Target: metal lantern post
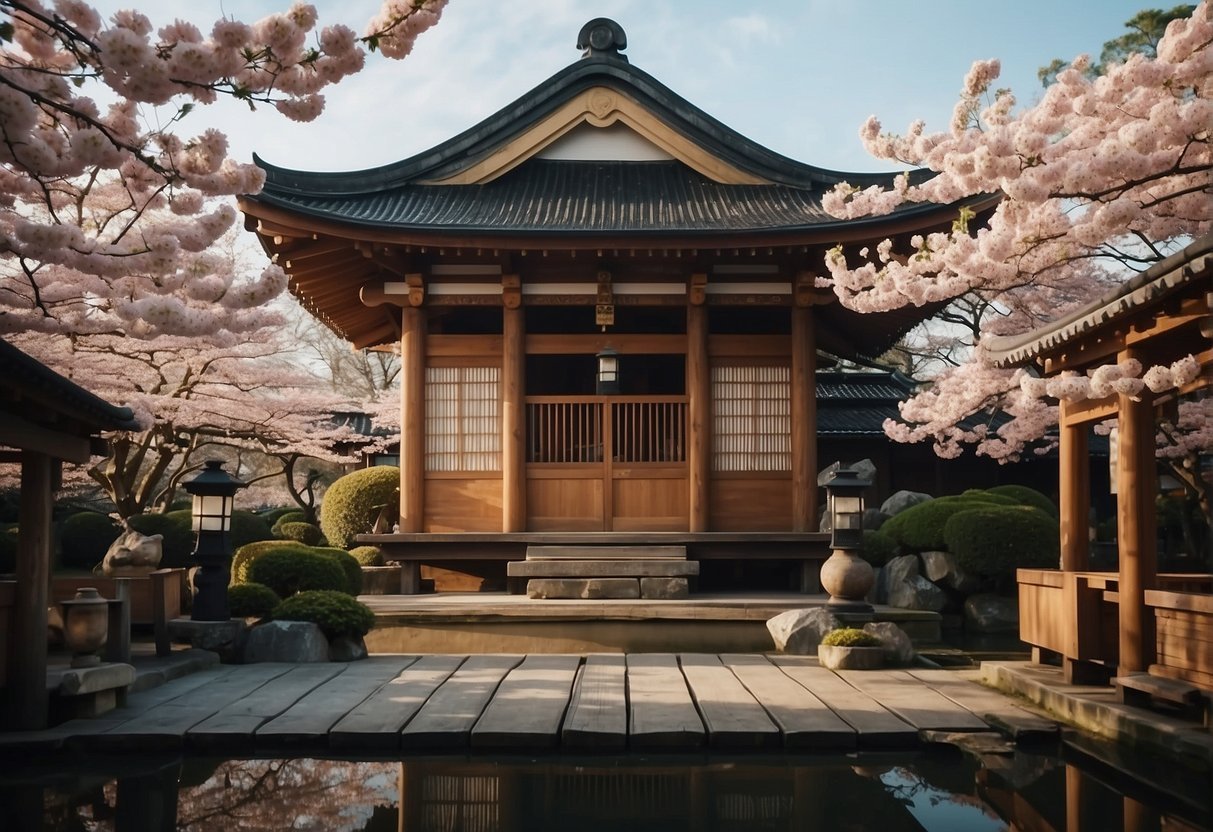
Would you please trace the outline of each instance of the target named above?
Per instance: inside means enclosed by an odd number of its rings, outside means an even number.
[[[193,497],[192,508],[193,529],[197,537],[193,558],[199,566],[193,578],[194,592],[191,618],[195,621],[227,621],[230,617],[226,591],[230,582],[230,565],[229,536],[235,492],[245,484],[222,470],[223,461],[209,459],[204,470],[182,486]]]
[[[617,353],[611,347],[606,347],[596,354],[597,362],[596,392],[600,395],[611,395],[618,394],[620,389],[619,376],[619,361]]]
[[[860,478],[855,469],[839,469],[825,485],[832,526],[832,555],[821,567],[821,584],[830,595],[828,605],[830,610],[854,620],[872,617],[872,606],[864,600],[875,581],[874,569],[858,555],[863,540],[864,491],[871,483]]]

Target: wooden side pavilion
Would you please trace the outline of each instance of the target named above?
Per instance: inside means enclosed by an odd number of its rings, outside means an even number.
[[[978,197],[962,204],[905,206],[883,217],[841,222],[822,211],[821,198],[835,183],[890,184],[893,175],[842,173],[800,163],[763,148],[690,104],[626,59],[624,32],[612,20],[588,22],[577,40],[584,57],[482,122],[430,150],[379,168],[348,172],[289,171],[258,160],[268,175],[263,192],[240,199],[247,226],[289,275],[291,289],[311,312],[359,348],[401,349],[402,362],[401,504],[398,534],[376,538],[392,556],[421,551],[436,564],[471,533],[521,548],[531,536],[589,534],[624,543],[646,535],[674,535],[694,556],[734,557],[738,545],[757,557],[792,543],[798,557],[826,551],[819,520],[816,370],[837,358],[878,357],[935,307],[862,315],[842,308],[821,281],[825,252],[838,244],[852,257],[889,235],[907,245],[911,235],[949,227],[963,207],[983,217],[997,197]],[[597,358],[613,356],[619,373],[614,384],[596,383]]]
[[[47,679],[47,629],[52,548],[51,517],[54,493],[59,487],[61,462],[88,463],[100,431],[139,429],[129,408],[115,407],[54,372],[7,342],[0,341],[0,460],[21,465],[19,525],[15,584],[0,585],[0,632],[3,636],[3,651],[0,655],[0,682],[6,691],[5,726],[29,729],[45,727],[48,716]]]
[[[1068,681],[1144,672],[1179,679],[1213,691],[1213,574],[1159,574],[1155,502],[1158,492],[1156,430],[1160,418],[1172,418],[1181,397],[1209,397],[1213,376],[1213,237],[1205,236],[1119,287],[1115,292],[1042,329],[1023,335],[993,339],[986,346],[1000,366],[1036,366],[1046,377],[1068,372],[1085,373],[1103,364],[1135,359],[1147,367],[1193,356],[1200,364],[1200,375],[1184,388],[1154,394],[1147,387],[1134,397],[1122,394],[1076,402],[1061,401],[1059,434],[1060,450],[1061,570],[1019,570],[1021,637],[1038,651],[1061,657]],[[1115,471],[1119,559],[1117,572],[1090,572],[1088,517],[1091,495],[1087,474],[1088,436],[1093,424],[1115,419],[1119,435]],[[1206,448],[1193,475],[1210,487],[1212,448]],[[1203,553],[1207,570],[1211,555]]]

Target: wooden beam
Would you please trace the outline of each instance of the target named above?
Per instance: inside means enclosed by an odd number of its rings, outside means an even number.
[[[8,666],[13,670],[9,683],[9,704],[6,721],[10,729],[37,730],[47,727],[48,709],[46,686],[47,658],[47,610],[50,579],[52,490],[52,460],[49,454],[27,450],[22,457],[16,569],[17,586],[12,633]]]
[[[400,461],[401,475],[400,532],[422,532],[424,528],[425,371],[425,315],[419,307],[407,307],[402,310],[401,363],[401,395],[402,399]]]
[[[708,351],[708,325],[707,306],[690,304],[687,308],[686,367],[686,384],[688,399],[688,467],[689,501],[689,532],[700,532],[709,530],[711,426],[711,387]]]
[[[0,443],[6,446],[44,454],[54,458],[81,464],[88,462],[91,456],[89,439],[75,434],[38,425],[13,414],[0,413]]]
[[[599,333],[587,334],[533,334],[526,334],[526,351],[527,355],[546,354],[596,354],[608,345],[619,354],[683,354],[686,349],[686,340],[680,335]]]
[[[792,307],[791,364],[791,429],[792,479],[791,500],[792,532],[816,531],[818,524],[817,498],[818,492],[816,479],[817,463],[816,399],[814,387],[816,363],[816,350],[811,306],[805,305]]]
[[[1102,399],[1089,399],[1076,402],[1063,402],[1060,410],[1059,423],[1062,428],[1084,426],[1116,418],[1118,413],[1118,403],[1116,398],[1110,397]]]
[[[1089,554],[1088,517],[1090,502],[1088,427],[1086,423],[1070,423],[1066,417],[1075,404],[1064,400],[1060,402],[1059,469],[1060,530],[1061,546],[1061,569],[1068,571],[1086,571],[1089,567]]]
[[[502,394],[502,532],[525,532],[527,519],[525,450],[526,440],[525,415],[525,322],[524,311],[520,303],[506,303],[503,309]]]
[[[1154,588],[1157,572],[1155,505],[1157,482],[1155,455],[1155,430],[1153,400],[1149,390],[1143,389],[1136,400],[1126,395],[1119,395],[1117,479],[1119,564],[1119,674],[1145,672],[1153,662],[1154,646],[1153,617],[1144,600],[1145,590]],[[1120,361],[1139,357],[1130,349],[1119,356]]]

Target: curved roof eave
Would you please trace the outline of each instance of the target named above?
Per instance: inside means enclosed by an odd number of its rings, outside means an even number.
[[[1206,235],[1125,282],[1111,292],[1047,325],[1025,333],[992,337],[982,342],[990,359],[996,366],[1008,368],[1029,363],[1063,346],[1083,333],[1098,328],[1110,326],[1154,300],[1200,278],[1208,279],[1213,267],[1213,235]]]
[[[779,184],[805,188],[848,182],[860,186],[890,183],[897,173],[865,173],[836,171],[799,162],[759,145],[688,102],[653,77],[622,59],[597,55],[577,61],[479,123],[429,150],[387,165],[356,171],[303,171],[274,166],[254,153],[254,162],[267,172],[265,191],[343,195],[378,192],[425,179],[442,178],[471,165],[556,110],[572,96],[595,85],[608,85],[631,95],[679,133],[735,166]],[[930,178],[931,172],[919,169],[911,172],[915,180]]]
[[[548,240],[550,248],[576,248],[583,240],[586,245],[596,245],[610,239],[652,240],[668,247],[683,241],[713,243],[709,247],[736,245],[804,244],[845,243],[871,240],[875,237],[918,231],[933,224],[948,221],[959,207],[967,206],[978,212],[993,208],[1001,198],[999,194],[980,194],[947,204],[918,203],[889,214],[846,220],[736,229],[722,232],[720,228],[686,229],[673,228],[577,230],[573,229],[505,228],[468,225],[438,226],[426,223],[386,225],[380,221],[304,211],[290,201],[264,193],[241,197],[241,207],[248,213],[251,203],[271,210],[267,212],[251,212],[265,219],[287,224],[301,217],[308,219],[300,227],[313,232],[355,237],[375,242],[394,244],[424,244],[438,240],[454,244],[463,239],[495,239],[503,246],[532,244],[537,240]]]

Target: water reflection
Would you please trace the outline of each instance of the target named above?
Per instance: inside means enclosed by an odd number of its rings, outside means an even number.
[[[971,758],[948,754],[832,756],[685,762],[655,757],[581,760],[527,760],[435,759],[400,762],[356,762],[310,758],[224,760],[112,757],[29,763],[19,773],[6,763],[0,783],[0,828],[22,830],[244,832],[285,829],[378,832],[485,832],[554,829],[590,832],[625,829],[629,832],[696,830],[843,830],[992,832],[1008,829],[1148,832],[1173,829],[1209,829],[1208,792],[1189,801],[1124,786],[1058,757],[1021,753],[983,757],[981,766]]]

